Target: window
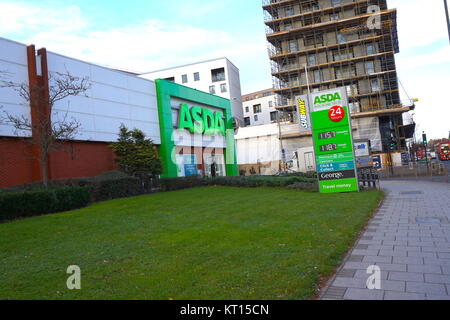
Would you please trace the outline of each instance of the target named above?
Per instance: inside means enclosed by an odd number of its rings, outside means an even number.
[[[182,83],[184,84],[188,83],[188,78],[187,74],[183,74],[185,75],[182,75]]]
[[[356,71],[354,66],[343,66],[339,68],[337,68],[335,69],[335,73],[336,79],[348,78],[356,75]]]
[[[213,85],[209,87],[209,90],[210,94],[215,94],[216,93],[215,86],[216,85]]]
[[[366,73],[371,74],[375,73],[375,71],[374,62],[372,61],[368,62],[366,62],[365,65]]]
[[[345,43],[346,41],[345,35],[343,33],[339,32],[337,34],[337,42],[340,43]]]
[[[200,76],[199,72],[195,72],[197,73],[194,73],[194,81],[200,81]]]
[[[290,23],[286,23],[285,25],[284,23],[283,29],[286,30],[291,30],[292,28],[292,24]]]
[[[316,46],[323,45],[323,34],[317,33],[319,34],[305,36],[304,41],[305,46]]]
[[[331,14],[330,17],[330,21],[335,21],[340,19],[340,17],[338,13],[334,14]]]
[[[272,108],[273,106],[273,101],[269,101],[268,106],[269,104],[269,108]]]
[[[221,91],[222,93],[226,93],[227,91],[227,85],[225,84],[221,84],[220,88],[221,86]]]
[[[371,82],[371,88],[372,92],[379,92],[380,90],[380,88],[379,83],[377,79],[372,79]]]
[[[367,47],[367,55],[371,55],[375,54],[374,45],[372,44],[368,44]]]
[[[259,119],[258,115],[254,115],[254,120],[256,123]]]
[[[223,68],[219,68],[217,69],[211,70],[212,80],[212,82],[225,81],[225,69]]]
[[[313,54],[309,55],[308,56],[308,65],[311,66],[316,65],[316,56]]]
[[[175,82],[175,77],[170,77],[168,78],[163,79],[169,81],[171,82]]]
[[[276,111],[270,113],[270,118],[272,122],[275,121],[279,120],[278,119],[278,112]]]
[[[358,86],[355,84],[351,84],[353,85],[350,85],[346,87],[347,91],[347,95],[350,97],[354,97],[354,96],[358,95]]]
[[[353,49],[349,47],[349,51],[345,50],[333,50],[333,57],[334,61],[344,60],[353,58]]]
[[[264,94],[263,92],[263,97],[267,97],[272,95],[272,93],[270,92],[265,92]]]
[[[314,21],[312,16],[308,16],[304,18],[304,20],[303,25],[306,26],[311,25],[315,22]]]
[[[334,7],[342,5],[341,4],[341,0],[332,0],[332,6]]]
[[[285,16],[288,17],[294,15],[294,11],[293,7],[288,7],[286,8],[285,9]]]
[[[313,2],[310,2],[306,3],[302,6],[303,12],[307,12],[315,10],[319,10],[320,9],[319,5],[317,1]]]
[[[314,73],[314,82],[321,82],[322,80],[322,76],[320,70],[315,70]]]
[[[257,113],[261,113],[262,111],[261,104],[257,104],[259,105],[254,105],[253,108],[253,110],[255,114]]]
[[[249,107],[247,107],[249,106],[245,107],[245,112],[248,113],[249,113]]]
[[[251,125],[250,121],[250,117],[246,117],[245,116],[244,121],[245,126],[250,126]]]
[[[289,43],[289,52],[294,52],[298,51],[298,45],[296,40],[290,40]]]

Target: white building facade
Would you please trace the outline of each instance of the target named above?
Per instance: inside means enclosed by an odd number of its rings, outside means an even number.
[[[273,175],[280,171],[281,157],[281,145],[279,137],[279,125],[275,123],[273,124],[255,126],[250,126],[243,128],[239,128],[235,136],[236,151],[237,157],[237,162],[239,169],[240,175],[249,175],[253,174],[264,175]]]
[[[275,96],[272,88],[266,90],[260,91],[248,94],[242,97],[243,106],[244,122],[245,126],[254,126],[265,125],[275,123],[278,121],[278,112],[275,106]]]
[[[224,98],[229,99],[231,103],[233,117],[239,122],[241,127],[244,123],[244,119],[242,109],[242,98],[239,69],[231,62],[226,58],[221,58],[210,60],[182,66],[146,73],[139,76],[151,80],[162,79],[171,81],[185,86],[212,94]]]

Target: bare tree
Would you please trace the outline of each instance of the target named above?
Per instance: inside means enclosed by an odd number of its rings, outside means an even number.
[[[86,91],[90,89],[91,85],[88,77],[82,78],[72,76],[68,71],[65,73],[49,73],[48,87],[39,84],[31,86],[25,83],[17,83],[5,80],[8,76],[8,72],[0,71],[3,75],[3,81],[0,77],[0,88],[13,88],[18,94],[25,104],[30,106],[32,117],[21,115],[19,116],[9,112],[2,110],[0,122],[11,125],[15,129],[15,133],[18,137],[22,131],[31,133],[32,138],[26,140],[37,147],[39,151],[37,156],[40,166],[44,185],[48,187],[48,175],[47,164],[49,155],[51,151],[60,149],[66,141],[73,140],[75,136],[79,131],[81,124],[74,118],[68,118],[68,111],[61,113],[54,110],[55,104],[69,97],[82,95],[86,96]]]

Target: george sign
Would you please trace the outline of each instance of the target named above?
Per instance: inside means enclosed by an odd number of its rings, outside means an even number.
[[[345,88],[338,88],[331,90],[312,94],[310,102],[311,104],[311,121],[316,159],[319,184],[321,193],[353,192],[359,190],[355,159],[350,112]]]

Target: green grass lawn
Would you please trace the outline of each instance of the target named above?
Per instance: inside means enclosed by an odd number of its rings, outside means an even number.
[[[320,277],[329,275],[340,262],[373,211],[378,205],[382,195],[377,191],[358,193],[330,195],[273,188],[247,189],[223,187],[206,187],[104,202],[80,210],[0,224],[0,299],[309,299],[313,295]],[[68,265],[79,265],[82,273],[82,290],[70,291],[66,286]]]

